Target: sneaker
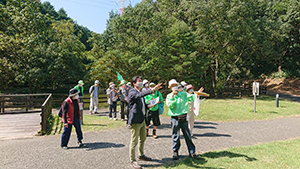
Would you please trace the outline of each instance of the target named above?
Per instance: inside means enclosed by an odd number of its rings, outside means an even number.
[[[153,132],[152,137],[155,139],[157,139],[156,130],[153,129]]]
[[[152,161],[152,159],[148,157],[147,158],[144,154],[143,156],[138,156],[138,160],[147,161]]]
[[[121,121],[124,121],[124,119],[121,119]]]
[[[178,160],[179,158],[178,152],[173,152],[173,160]]]
[[[109,120],[112,120],[112,118],[109,118]]]
[[[95,114],[100,114],[97,112],[95,112]]]
[[[141,169],[142,167],[135,161],[134,161],[130,163],[131,166],[136,169]]]
[[[90,111],[90,115],[94,114],[92,112],[92,111]]]
[[[78,142],[79,147],[85,146],[84,145],[81,140],[79,141]]]
[[[114,122],[115,121],[118,119],[114,118]]]
[[[69,148],[66,146],[61,146],[61,148],[67,150]]]
[[[199,156],[194,153],[193,154],[189,154],[190,157],[194,159],[199,159]]]

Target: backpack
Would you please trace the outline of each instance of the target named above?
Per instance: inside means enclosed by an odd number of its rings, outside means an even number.
[[[61,117],[62,117],[63,105],[64,104],[62,104],[58,113],[58,116]],[[64,103],[64,102],[63,101],[63,103]]]

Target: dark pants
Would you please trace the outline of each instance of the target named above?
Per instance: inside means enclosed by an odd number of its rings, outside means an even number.
[[[111,105],[109,105],[109,117],[112,118],[112,109],[114,109],[114,118],[116,118],[116,112],[117,102],[113,102],[113,104]]]
[[[129,104],[127,102],[123,101],[121,101],[121,119],[125,119],[125,112],[124,112],[126,109],[126,116],[128,120],[128,118]]]
[[[61,139],[61,146],[67,146],[69,141],[72,129],[72,124],[68,124],[68,128],[64,127],[64,131],[63,131]],[[79,119],[76,117],[74,117],[73,122],[73,126],[75,127],[77,136],[77,140],[79,141],[83,139],[82,131],[81,129],[81,125]]]
[[[195,153],[195,146],[192,141],[190,132],[188,127],[188,123],[187,121],[181,122],[180,123],[178,119],[172,117],[171,119],[172,135],[172,141],[173,143],[172,148],[174,152],[178,152],[180,147],[180,127],[185,139],[185,143],[186,142],[188,148],[189,154],[191,154]]]

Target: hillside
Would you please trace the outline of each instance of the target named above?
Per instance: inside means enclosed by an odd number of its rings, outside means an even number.
[[[274,78],[276,79],[266,79],[263,81],[263,85],[266,85],[268,88],[268,90],[274,91],[287,94],[300,96],[300,79],[294,78],[287,78],[283,79],[279,78]]]

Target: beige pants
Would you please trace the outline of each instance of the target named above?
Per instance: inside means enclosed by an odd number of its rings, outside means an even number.
[[[188,125],[191,135],[192,133],[192,131],[194,127],[194,120],[195,122],[194,113],[194,109],[193,111],[194,106],[194,102],[189,102],[189,114]]]
[[[145,120],[140,124],[131,124],[131,138],[129,154],[130,152],[130,158],[131,162],[134,161],[136,161],[135,156],[135,148],[138,143],[139,143],[139,156],[143,156],[144,154],[144,143],[146,139],[146,127]],[[138,139],[139,137],[139,141]]]
[[[92,111],[94,107],[94,113],[95,112],[97,112],[98,106],[98,98],[91,97],[90,100],[90,111]]]

